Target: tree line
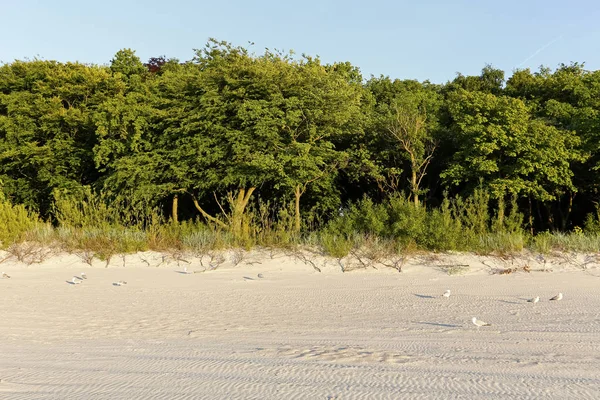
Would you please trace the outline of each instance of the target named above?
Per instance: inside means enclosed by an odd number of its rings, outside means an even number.
[[[394,79],[386,76],[363,78],[358,68],[347,62],[325,64],[317,58],[268,50],[258,55],[228,43],[211,40],[187,62],[157,56],[144,63],[130,49],[119,50],[108,66],[39,60],[17,61],[0,65],[0,186],[5,198],[34,210],[47,219],[55,218],[53,205],[58,195],[83,199],[88,192],[101,193],[106,202],[121,206],[125,214],[138,203],[157,208],[173,221],[200,217],[206,221],[235,232],[241,229],[242,219],[250,203],[258,201],[289,207],[295,231],[314,226],[341,212],[346,205],[367,198],[379,203],[398,195],[406,196],[415,208],[436,208],[449,198],[468,198],[478,191],[485,191],[498,221],[513,207],[523,214],[523,227],[532,232],[572,229],[583,224],[587,214],[595,212],[599,197],[600,140],[600,71],[587,71],[582,63],[561,64],[557,69],[517,70],[507,79],[504,72],[487,65],[477,77],[460,75],[445,84]]]

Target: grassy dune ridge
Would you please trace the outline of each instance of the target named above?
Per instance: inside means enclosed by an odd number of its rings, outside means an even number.
[[[204,252],[239,248],[249,250],[255,247],[291,250],[308,249],[322,255],[341,259],[349,255],[366,263],[395,259],[395,265],[402,258],[418,252],[437,251],[459,251],[495,255],[515,254],[525,250],[534,253],[545,254],[555,251],[570,251],[587,253],[600,251],[597,217],[590,216],[583,229],[577,227],[570,233],[544,232],[534,234],[521,228],[522,216],[510,204],[502,220],[497,215],[489,215],[487,200],[480,198],[446,200],[439,208],[416,207],[404,197],[396,196],[378,205],[366,198],[341,210],[338,216],[316,228],[307,227],[301,233],[295,232],[293,215],[284,208],[278,209],[259,203],[244,214],[241,230],[234,232],[226,228],[229,215],[222,215],[222,224],[205,223],[199,220],[176,222],[166,220],[157,209],[140,209],[124,213],[122,209],[104,202],[91,194],[86,200],[78,201],[67,198],[57,198],[54,203],[54,221],[45,221],[21,205],[14,205],[5,199],[0,204],[0,247],[19,259],[30,258],[41,248],[54,248],[69,252],[85,252],[90,259],[110,260],[114,255],[134,253],[148,250]]]

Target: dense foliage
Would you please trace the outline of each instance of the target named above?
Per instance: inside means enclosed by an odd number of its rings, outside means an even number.
[[[288,231],[297,232],[337,226],[338,234],[352,229],[387,236],[401,236],[404,230],[417,230],[424,243],[445,240],[427,226],[446,226],[448,232],[470,226],[467,204],[477,204],[478,224],[501,229],[517,222],[524,231],[569,230],[594,223],[600,192],[600,71],[587,71],[582,64],[561,65],[556,69],[518,70],[506,81],[503,72],[487,66],[479,76],[459,76],[444,85],[374,76],[367,80],[350,63],[323,64],[318,58],[268,51],[258,56],[243,48],[212,40],[188,62],[157,57],[144,64],[132,50],[120,50],[107,66],[37,60],[17,61],[0,66],[0,200],[23,206],[54,224],[61,224],[67,199],[84,204],[92,197],[117,212],[114,217],[127,226],[143,223],[142,210],[153,210],[170,221],[200,220],[238,236],[247,228],[248,213],[289,223]],[[343,222],[353,212],[354,219]]]

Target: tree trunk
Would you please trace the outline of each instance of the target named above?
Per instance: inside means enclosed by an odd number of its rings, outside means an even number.
[[[532,236],[534,233],[533,218],[532,201],[531,196],[528,196],[529,204],[529,220],[530,232]]]
[[[244,188],[239,188],[237,196],[234,200],[230,195],[230,201],[232,206],[231,227],[232,232],[235,236],[240,237],[242,233],[242,225],[244,212],[250,198],[256,187],[252,187],[247,190]]]
[[[415,207],[419,207],[419,200],[418,193],[419,189],[417,181],[417,170],[416,172],[415,167],[414,164],[412,168],[411,181],[411,188],[413,196],[413,199]]]
[[[569,193],[568,203],[567,207],[566,212],[562,212],[562,207],[559,206],[561,217],[561,228],[564,232],[567,228],[572,209],[574,197],[573,193]]]
[[[536,208],[539,220],[539,222],[541,225],[542,230],[547,229],[548,227],[543,225],[544,221],[543,223],[544,219],[542,213],[542,209],[541,204],[539,200],[536,200]]]
[[[178,194],[175,194],[173,198],[172,205],[172,223],[173,221],[176,225],[178,222]]]
[[[497,225],[496,229],[501,232],[504,228],[504,224],[505,206],[504,197],[500,197],[498,200],[498,208],[497,221]]]
[[[216,224],[222,228],[229,229],[236,237],[242,234],[242,225],[244,212],[247,205],[252,194],[255,191],[256,187],[252,187],[247,190],[244,188],[240,188],[235,199],[231,193],[229,194],[229,198],[231,209],[231,215],[229,219],[229,226],[222,221],[212,216],[202,209],[195,197],[193,197],[193,203],[196,208],[207,220]]]
[[[554,231],[555,229],[554,218],[553,211],[550,204],[545,204],[546,210],[547,210],[548,218],[547,216],[548,225],[551,231]]]
[[[300,204],[300,200],[302,193],[300,185],[297,185],[295,189],[295,230],[298,234],[300,232],[301,226]]]

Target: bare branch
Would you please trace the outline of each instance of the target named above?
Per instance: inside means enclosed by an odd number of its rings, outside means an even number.
[[[224,210],[222,206],[217,197],[215,192],[213,192],[214,197],[223,215],[230,221],[230,217],[229,216]]]
[[[191,196],[193,200],[193,203],[197,210],[208,220],[214,223],[215,223],[223,228],[227,229],[228,227],[225,223],[214,217],[209,214],[201,208],[195,196],[192,194],[188,192]]]

